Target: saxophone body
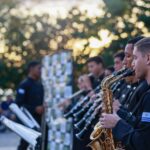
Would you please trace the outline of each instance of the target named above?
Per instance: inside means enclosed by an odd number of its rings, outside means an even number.
[[[112,129],[110,129],[102,128],[100,122],[98,122],[95,126],[93,131],[90,136],[91,141],[92,140],[88,145],[93,150],[122,150],[122,148],[117,145],[114,141],[112,131]],[[113,113],[112,101],[113,96],[110,87],[113,83],[125,77],[129,76],[133,74],[133,71],[131,70],[127,70],[126,72],[119,75],[111,75],[103,79],[102,84],[101,82],[102,98],[103,98],[102,105],[102,113],[106,113],[109,114]]]

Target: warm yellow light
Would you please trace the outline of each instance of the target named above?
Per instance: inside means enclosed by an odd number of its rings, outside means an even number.
[[[102,45],[101,41],[95,38],[96,37],[91,37],[89,40],[90,45],[88,45],[92,48],[98,48],[102,46]]]
[[[73,54],[74,58],[82,53],[84,48],[85,44],[87,44],[87,40],[85,39],[72,39],[68,41],[66,45],[66,48],[69,49],[73,49]]]
[[[143,33],[148,35],[149,33],[148,29],[145,27],[142,28]]]
[[[109,33],[109,31],[105,29],[103,29],[99,31],[98,34],[100,37],[104,39],[108,37]]]
[[[128,36],[128,34],[124,32],[125,33],[122,33],[120,34],[121,38],[127,38]]]
[[[138,0],[137,3],[138,6],[144,6],[145,5],[144,1],[140,0]]]
[[[102,47],[107,46],[111,43],[112,39],[112,35],[109,35],[109,31],[104,29],[103,29],[99,31],[98,34],[100,38],[101,39],[98,39],[94,37],[89,38],[90,48],[95,49],[101,48]]]
[[[91,51],[89,56],[92,57],[96,56],[103,50],[99,49],[95,49],[91,50]]]
[[[1,42],[0,43],[0,53],[5,53],[5,46],[3,41]]]
[[[36,3],[36,2],[29,0],[25,0],[27,1],[23,1],[23,4],[20,8],[21,11],[24,7],[28,8],[32,8],[32,14],[36,14],[40,15],[46,12],[50,14],[52,18],[58,17],[61,18],[66,18],[68,11],[73,7],[78,7],[79,10],[83,12],[87,11],[87,14],[89,17],[100,16],[104,15],[105,12],[101,9],[99,9],[99,6],[103,7],[104,5],[105,4],[101,1],[97,0],[92,1],[90,0],[77,0],[73,1],[67,0],[60,0],[50,1],[46,0],[44,1],[40,1],[40,3]],[[78,11],[76,10],[75,9],[73,13],[76,15],[78,14]],[[51,21],[53,21],[52,19]]]
[[[119,28],[124,28],[125,26],[125,24],[121,21],[119,21],[117,25]]]
[[[136,7],[135,7],[132,9],[133,13],[139,13],[139,9]]]
[[[141,21],[136,23],[136,27],[139,27],[137,28],[142,29],[144,27],[144,23]]]
[[[132,17],[127,19],[130,21],[128,22],[135,24],[135,23],[137,20],[137,18],[136,14],[132,14]]]
[[[26,38],[29,39],[31,35],[31,33],[30,32],[26,32],[25,35]]]

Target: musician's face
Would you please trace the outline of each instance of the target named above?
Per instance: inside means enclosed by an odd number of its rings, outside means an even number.
[[[148,69],[147,68],[147,55],[143,55],[140,51],[137,51],[139,50],[135,47],[133,51],[133,59],[134,57],[133,61],[132,66],[133,64],[133,69],[135,70],[135,74],[138,79],[145,79]]]
[[[41,77],[41,65],[39,65],[41,64],[37,65],[31,68],[30,71],[31,74],[38,79]]]
[[[91,90],[92,88],[91,82],[89,77],[87,76],[89,75],[84,75],[79,78],[77,83],[79,84],[77,84],[79,89],[82,90]]]
[[[102,70],[103,67],[101,63],[99,63],[99,64],[93,61],[91,62],[89,62],[88,65],[88,71],[94,75],[96,76],[100,74]]]
[[[115,57],[114,60],[114,67],[115,71],[116,71],[120,70],[123,66],[123,62],[119,57]]]
[[[80,79],[78,79],[77,85],[80,90],[84,89],[84,82]]]
[[[123,62],[123,63],[126,67],[127,68],[132,68],[133,54],[133,44],[127,44],[124,51],[125,55]]]
[[[105,76],[108,76],[112,74],[112,73],[109,69],[105,69]]]

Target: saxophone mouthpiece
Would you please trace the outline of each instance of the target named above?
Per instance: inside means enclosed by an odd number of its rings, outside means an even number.
[[[135,71],[131,69],[128,69],[124,74],[123,72],[123,77],[132,76],[135,74]]]
[[[114,72],[114,74],[115,76],[120,75],[126,71],[127,69],[124,65],[123,68],[118,71]]]

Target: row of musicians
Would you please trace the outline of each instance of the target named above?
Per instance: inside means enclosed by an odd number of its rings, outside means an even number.
[[[78,150],[82,149],[86,150],[91,149],[87,146],[90,141],[90,135],[93,130],[94,125],[100,120],[101,124],[104,128],[112,128],[114,138],[122,142],[126,150],[146,150],[150,149],[150,142],[148,142],[150,135],[150,107],[149,76],[149,69],[150,61],[149,63],[150,45],[150,38],[145,38],[141,36],[133,39],[129,40],[125,48],[124,52],[119,52],[114,55],[114,69],[116,72],[124,66],[135,70],[135,75],[119,81],[112,85],[111,90],[113,93],[113,108],[114,114],[101,114],[101,106],[98,100],[100,89],[101,82],[106,76],[111,74],[114,71],[111,67],[104,69],[104,62],[100,56],[90,58],[87,62],[87,66],[89,71],[92,75],[91,76],[85,75],[79,77],[78,81],[78,85],[79,89],[84,91],[80,96],[75,98],[75,100],[67,100],[60,104],[60,105],[68,116],[66,115],[68,117],[72,116],[74,119],[74,123],[76,128],[74,128],[74,140],[73,149]],[[88,97],[88,101],[82,105],[81,101],[82,102],[85,97]],[[81,130],[80,129],[81,121],[83,124]],[[93,107],[93,111],[89,108]],[[94,118],[91,118],[93,114]]]

